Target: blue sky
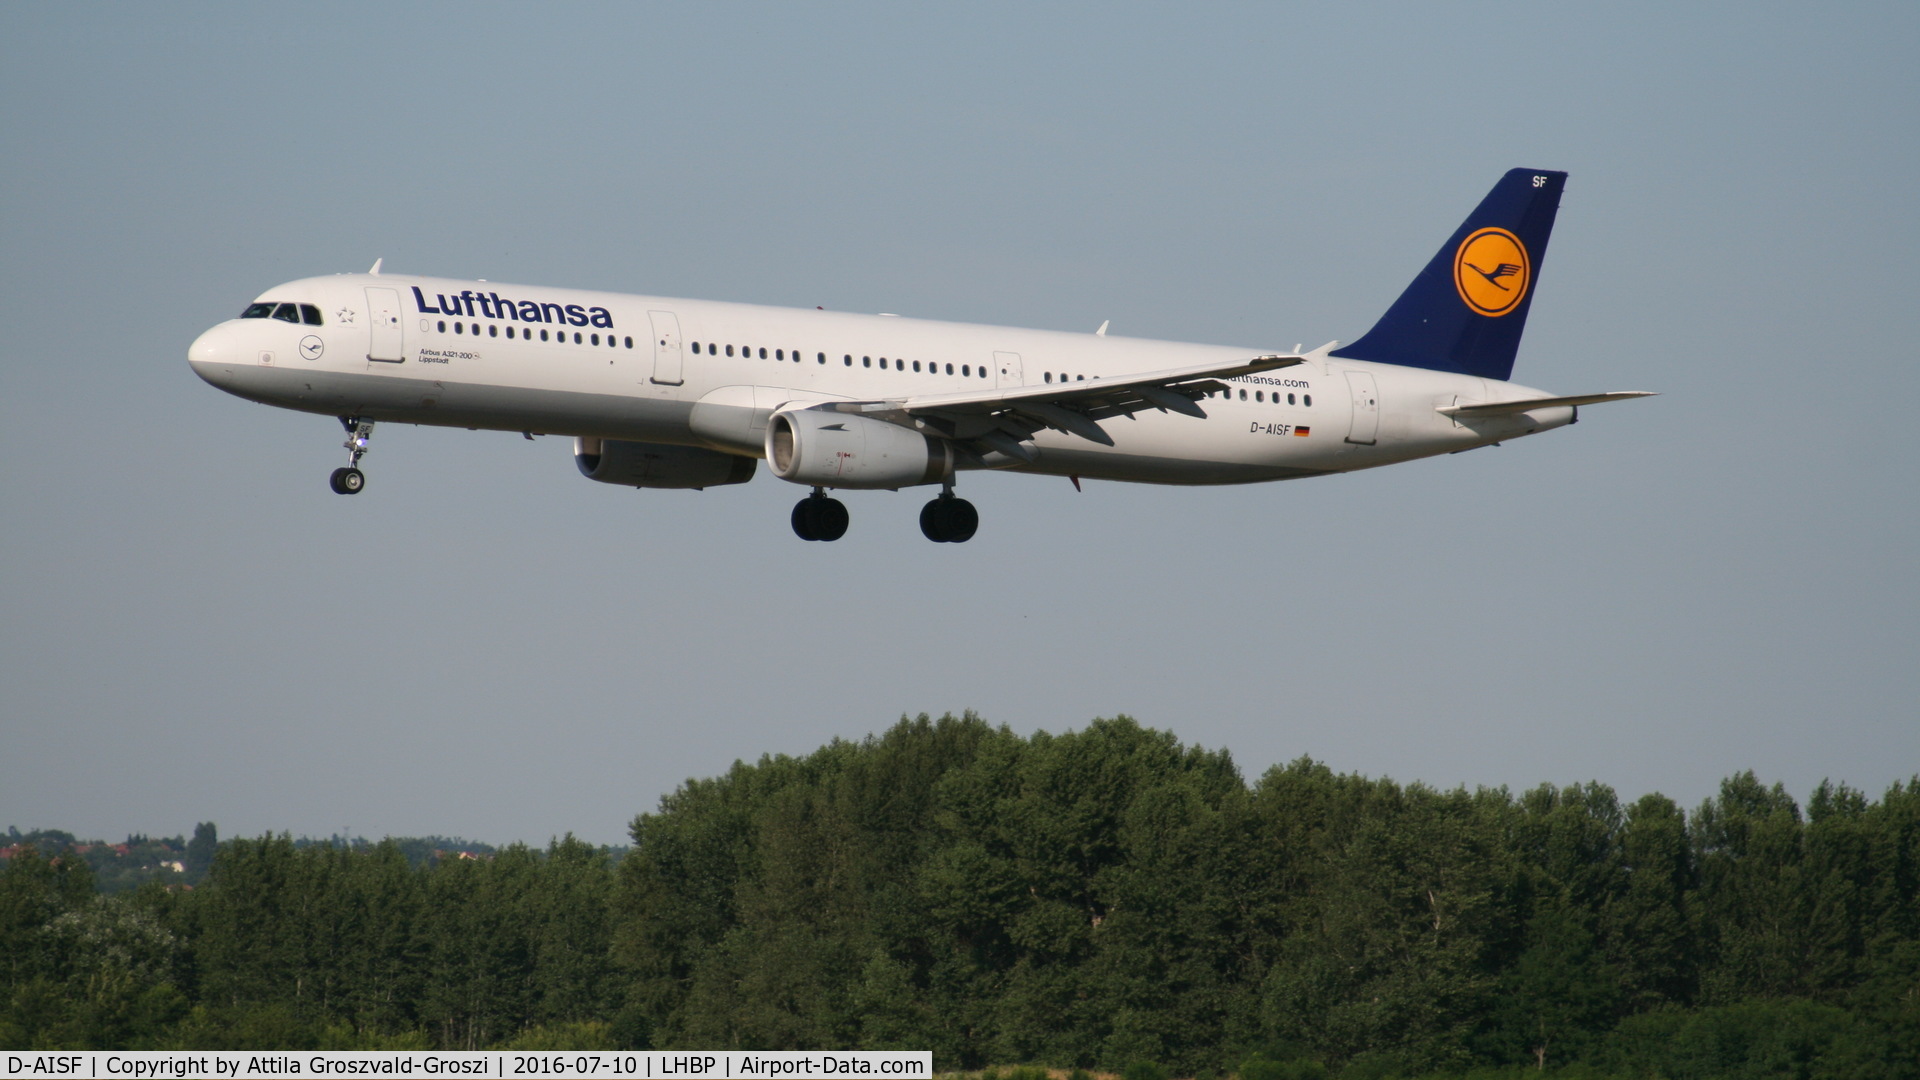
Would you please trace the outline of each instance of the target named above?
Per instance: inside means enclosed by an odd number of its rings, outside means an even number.
[[[1549,7],[955,5],[133,6],[16,4],[0,9],[0,281],[10,312],[0,354],[0,825],[171,834],[212,819],[226,832],[446,834],[537,842],[566,831],[608,843],[683,778],[882,729],[903,714],[970,710],[1026,733],[1122,713],[1234,755],[1249,776],[1305,753],[1341,769],[1447,786],[1598,781],[1695,803],[1743,768],[1804,794],[1825,776],[1877,792],[1920,771],[1913,366],[1919,259],[1920,11],[1910,4]],[[199,383],[183,362],[191,338],[279,281],[385,263],[394,271],[933,317],[1279,348],[1362,334],[1503,170],[1519,165],[1572,173],[1514,377],[1558,393],[1649,388],[1663,397],[1586,410],[1578,427],[1476,453],[1308,482],[1192,490],[996,475],[965,479],[984,524],[969,545],[928,545],[916,531],[921,493],[854,493],[844,542],[801,544],[785,525],[798,490],[771,478],[708,493],[622,491],[579,478],[564,439],[383,425],[374,438],[368,491],[348,503],[325,489],[341,436],[331,420],[253,406]]]

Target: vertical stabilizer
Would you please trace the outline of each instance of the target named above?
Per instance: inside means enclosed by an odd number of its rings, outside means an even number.
[[[1519,342],[1537,284],[1567,173],[1547,170],[1516,169],[1508,171],[1369,332],[1352,344],[1332,352],[1333,356],[1459,373],[1506,381],[1511,375]]]

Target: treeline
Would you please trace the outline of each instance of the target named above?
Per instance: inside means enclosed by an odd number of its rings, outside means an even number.
[[[201,824],[190,842],[184,836],[150,837],[143,834],[129,835],[125,841],[114,845],[100,840],[83,840],[64,830],[38,829],[24,832],[13,826],[0,836],[0,869],[18,853],[31,849],[39,857],[80,859],[88,864],[96,890],[103,892],[125,892],[153,882],[165,885],[198,884],[210,867],[217,846],[212,824]]]
[[[860,743],[837,742],[803,758],[772,757],[685,785],[633,823],[634,846],[623,861],[574,840],[415,867],[395,846],[298,848],[286,837],[222,842],[204,887],[95,897],[82,862],[16,856],[0,878],[0,1047],[574,1046],[688,1048],[932,1048],[942,1070],[1016,1063],[1203,1076],[1236,1071],[1248,1080],[1569,1068],[1592,1076],[1920,1076],[1920,785],[1898,783],[1878,798],[1824,783],[1802,809],[1783,790],[1743,773],[1690,815],[1658,794],[1625,805],[1604,785],[1451,792],[1337,773],[1304,758],[1247,783],[1229,758],[1121,719],[1028,739],[970,717],[910,721]]]
[[[81,839],[62,829],[37,829],[24,832],[13,826],[0,839],[0,871],[15,854],[30,849],[41,858],[79,858],[88,864],[97,891],[108,893],[129,891],[150,883],[170,887],[199,885],[209,871],[218,845],[216,824],[207,821],[196,826],[192,839],[131,834],[121,843]],[[388,839],[414,867],[429,866],[442,859],[491,856],[498,850],[491,845],[455,838],[431,836]],[[320,845],[337,848],[370,849],[375,845],[365,838],[336,835],[325,839],[302,837],[291,840],[296,849]],[[608,849],[617,858],[626,848]]]

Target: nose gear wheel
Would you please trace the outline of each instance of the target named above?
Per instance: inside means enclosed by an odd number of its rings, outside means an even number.
[[[349,461],[347,466],[333,471],[330,478],[330,487],[335,493],[348,495],[356,494],[364,488],[366,480],[364,473],[357,467],[360,460],[367,452],[374,421],[360,417],[344,416],[337,418],[349,435],[343,446],[349,453]]]

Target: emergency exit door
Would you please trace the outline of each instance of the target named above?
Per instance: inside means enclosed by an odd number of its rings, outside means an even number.
[[[1024,385],[1022,362],[1020,354],[1010,352],[994,352],[997,382],[996,386],[1002,388],[1018,387]]]

